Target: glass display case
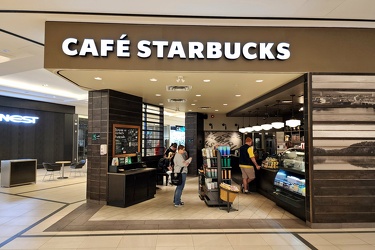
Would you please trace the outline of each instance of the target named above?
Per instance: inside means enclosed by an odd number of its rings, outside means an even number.
[[[287,170],[294,170],[298,172],[299,173],[304,173],[305,171],[305,155],[304,150],[300,149],[298,149],[290,148],[280,154],[280,163],[281,167]]]
[[[279,169],[274,180],[274,186],[275,192],[274,192],[276,204],[302,219],[305,219],[305,197],[306,193],[305,180],[305,153],[303,149],[298,149],[290,148],[283,152],[279,155],[280,159],[279,165]]]

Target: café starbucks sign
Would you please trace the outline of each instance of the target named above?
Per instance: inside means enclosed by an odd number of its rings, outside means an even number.
[[[188,41],[190,42],[174,41],[148,40],[131,41],[126,34],[122,34],[117,40],[111,39],[103,39],[97,40],[90,38],[80,39],[71,37],[63,40],[61,47],[64,54],[71,57],[85,57],[89,55],[95,57],[108,57],[109,54],[114,54],[119,58],[129,58],[132,56],[130,48],[134,43],[137,48],[136,56],[143,59],[154,57],[161,59],[219,59],[224,58],[230,60],[235,60],[241,58],[248,60],[285,60],[289,59],[291,55],[290,50],[290,44],[285,42],[276,43],[268,42],[248,42],[244,43],[236,42],[210,42]]]
[[[187,71],[202,72],[268,72],[277,73],[316,72],[328,73],[332,72],[351,73],[374,73],[373,61],[375,50],[374,42],[375,36],[374,29],[356,28],[296,27],[244,26],[219,25],[141,24],[119,23],[67,22],[47,21],[45,27],[44,66],[48,71],[70,78],[68,70],[147,70],[183,72]],[[355,46],[359,37],[361,46]]]

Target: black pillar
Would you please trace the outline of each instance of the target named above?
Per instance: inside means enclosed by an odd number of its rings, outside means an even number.
[[[185,145],[187,150],[190,157],[192,157],[192,161],[189,167],[189,175],[196,176],[198,173],[198,169],[203,165],[203,160],[201,151],[204,146],[204,120],[207,116],[206,114],[189,112],[185,114]]]
[[[106,204],[107,198],[107,178],[108,168],[112,159],[113,137],[113,124],[135,125],[142,126],[142,98],[135,96],[111,90],[89,91],[88,120],[88,151],[87,186],[86,197],[89,202],[102,204]],[[100,155],[100,144],[108,145],[108,153],[105,155]]]

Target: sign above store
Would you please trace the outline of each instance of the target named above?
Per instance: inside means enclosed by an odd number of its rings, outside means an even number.
[[[29,116],[13,115],[5,114],[7,115],[1,114],[0,115],[0,122],[5,122],[18,123],[35,124],[39,117]]]
[[[374,72],[373,61],[375,50],[373,43],[375,39],[375,29],[348,28],[284,27],[254,26],[231,26],[229,21],[227,25],[220,26],[214,25],[177,25],[113,23],[61,22],[47,21],[45,26],[44,67],[55,74],[69,78],[70,70],[117,70],[193,72],[250,72],[295,73],[316,72],[369,73]],[[358,44],[358,38],[362,38],[360,48],[353,45]]]
[[[159,59],[165,59],[163,58],[173,59],[176,57],[182,59],[219,59],[223,57],[230,60],[235,60],[242,57],[248,60],[286,60],[290,58],[291,54],[289,49],[290,43],[282,42],[277,44],[269,42],[265,43],[261,42],[260,43],[250,42],[245,43],[235,42],[208,42],[204,43],[195,41],[190,41],[184,44],[182,41],[159,41],[141,40],[137,42],[137,56],[140,58],[147,58],[155,56]],[[76,38],[67,38],[62,43],[62,49],[65,55],[72,56],[78,56],[85,57],[89,55],[96,57],[107,57],[111,53],[115,53],[118,58],[130,58],[131,54],[130,49],[131,41],[127,39],[127,34],[122,34],[119,40],[107,39],[102,39],[96,42],[95,39],[87,38],[80,41]]]

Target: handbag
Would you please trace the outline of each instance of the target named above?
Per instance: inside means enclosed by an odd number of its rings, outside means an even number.
[[[174,185],[178,186],[182,184],[182,172],[184,167],[182,167],[179,173],[172,172],[171,175],[171,184]]]

